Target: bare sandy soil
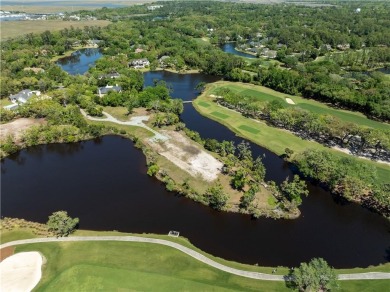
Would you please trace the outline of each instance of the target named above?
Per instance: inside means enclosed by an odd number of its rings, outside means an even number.
[[[361,158],[368,160],[371,160],[370,158],[353,154],[349,149],[338,147],[340,146],[333,146],[332,149],[339,150],[337,151],[343,152],[352,156],[358,157]],[[372,160],[374,161],[378,163],[390,165],[390,162],[385,161],[381,160]]]
[[[14,247],[10,246],[12,247],[7,247],[0,250],[0,261],[2,261],[8,257],[14,254]]]
[[[42,256],[37,252],[24,252],[18,253],[7,258],[0,263],[0,291],[31,291],[38,283],[42,275],[41,268],[43,261]]]
[[[179,167],[194,177],[200,176],[203,179],[207,181],[212,181],[216,179],[221,171],[223,164],[208,153],[199,146],[192,142],[189,138],[178,132],[174,131],[161,131],[159,132],[165,136],[169,136],[168,140],[160,143],[148,141],[153,149]]]
[[[10,135],[14,135],[17,141],[19,139],[22,132],[27,129],[35,125],[45,124],[45,119],[41,119],[21,118],[16,120],[9,123],[3,124],[0,125],[0,139],[4,139],[8,136]]]
[[[295,102],[290,98],[286,98],[286,102],[289,104],[295,104]]]

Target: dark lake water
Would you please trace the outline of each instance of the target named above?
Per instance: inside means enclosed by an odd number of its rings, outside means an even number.
[[[63,70],[72,75],[76,75],[78,74],[82,75],[89,70],[90,67],[94,65],[97,60],[102,57],[101,49],[97,48],[84,48],[86,49],[81,49],[74,52],[69,56],[61,58],[56,62]]]
[[[230,42],[221,46],[221,48],[224,52],[232,54],[243,57],[250,58],[256,58],[256,56],[242,52],[238,51],[235,49],[236,43],[234,42]]]
[[[167,234],[169,230],[177,230],[199,248],[220,257],[245,263],[269,266],[295,266],[314,257],[322,257],[335,267],[363,267],[390,261],[390,223],[380,216],[357,205],[336,200],[329,193],[314,185],[308,183],[310,194],[303,202],[301,217],[295,220],[252,219],[247,215],[219,212],[165,190],[160,182],[146,175],[145,159],[141,151],[134,148],[131,141],[115,136],[108,136],[98,140],[71,144],[56,144],[29,148],[3,160],[1,164],[2,179],[1,190],[1,206],[2,216],[18,217],[46,223],[48,215],[57,210],[67,210],[71,216],[79,216],[81,229],[116,230],[139,233],[148,232]],[[173,96],[188,100],[196,96],[195,86],[199,81],[212,82],[217,78],[199,74],[181,75],[166,72],[150,72],[145,74],[145,84],[152,84],[154,78],[163,78],[174,87]],[[198,114],[190,104],[186,104],[182,119],[190,129],[199,131],[203,137],[242,141],[225,127]],[[293,173],[287,164],[277,156],[252,143],[253,156],[262,155],[267,169],[267,178],[280,182]]]

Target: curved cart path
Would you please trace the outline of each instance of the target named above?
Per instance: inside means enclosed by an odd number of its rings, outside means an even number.
[[[281,275],[273,275],[256,272],[241,270],[226,266],[212,260],[196,251],[177,243],[166,240],[145,237],[129,236],[74,236],[76,237],[54,238],[40,238],[20,240],[10,242],[0,245],[0,249],[11,246],[26,244],[36,243],[59,242],[69,242],[92,241],[110,241],[133,242],[137,242],[158,244],[172,247],[208,265],[228,273],[249,278],[262,280],[275,281],[282,281],[286,280],[286,277]],[[339,275],[339,280],[358,280],[381,279],[390,279],[390,273],[380,272],[370,272],[368,273],[344,274]]]
[[[165,141],[169,139],[169,137],[163,135],[147,126],[142,121],[146,121],[150,118],[147,116],[139,116],[133,117],[128,121],[121,121],[117,119],[109,114],[103,111],[103,115],[105,115],[105,118],[98,118],[92,117],[86,114],[85,110],[80,109],[81,112],[83,116],[90,120],[94,121],[107,122],[112,122],[117,124],[141,127],[153,133],[154,135],[155,136],[151,138],[151,140],[156,141]]]

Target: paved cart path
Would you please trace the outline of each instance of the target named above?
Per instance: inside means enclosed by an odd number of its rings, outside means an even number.
[[[128,121],[121,121],[117,119],[109,114],[103,111],[103,115],[105,115],[105,118],[98,118],[92,117],[86,114],[84,110],[80,109],[81,113],[88,119],[93,121],[108,122],[112,122],[117,124],[141,127],[153,133],[155,135],[150,139],[153,141],[165,141],[169,139],[170,138],[164,135],[163,135],[144,124],[143,121],[148,121],[149,117],[147,116],[139,116],[133,117]]]
[[[138,242],[165,245],[176,249],[208,265],[228,273],[249,278],[262,280],[275,281],[284,281],[286,276],[278,275],[274,275],[237,269],[223,265],[203,255],[196,251],[177,243],[166,240],[145,237],[129,236],[73,236],[75,237],[55,238],[38,238],[13,241],[0,245],[0,249],[11,246],[26,244],[36,243],[59,242],[104,241]],[[390,273],[382,272],[370,272],[368,273],[344,274],[339,275],[339,280],[361,280],[384,279],[390,279]]]

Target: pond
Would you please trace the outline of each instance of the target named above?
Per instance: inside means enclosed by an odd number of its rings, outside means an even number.
[[[256,58],[256,56],[246,53],[238,51],[235,49],[236,45],[236,42],[228,42],[230,43],[225,43],[225,44],[221,46],[221,48],[224,52],[232,54],[243,57],[250,58]]]
[[[69,56],[61,58],[56,62],[63,70],[72,75],[78,74],[82,75],[89,70],[90,67],[94,65],[97,60],[102,57],[101,49],[97,48],[84,48],[74,52]]]
[[[3,160],[1,164],[2,177],[1,194],[1,206],[2,216],[16,217],[46,223],[48,215],[57,210],[67,210],[71,216],[80,217],[80,228],[98,230],[115,230],[139,233],[159,233],[166,234],[171,230],[177,230],[199,248],[216,256],[245,263],[269,266],[295,266],[314,257],[322,257],[335,267],[342,268],[373,265],[390,261],[390,222],[378,215],[357,205],[338,200],[316,185],[308,184],[310,195],[303,201],[301,217],[295,220],[277,220],[262,218],[255,220],[246,215],[214,211],[208,207],[166,191],[160,182],[146,175],[145,159],[141,151],[135,149],[131,141],[115,136],[107,136],[97,140],[71,144],[56,144],[29,148]],[[195,86],[199,81],[212,82],[216,78],[201,74],[181,75],[162,71],[145,73],[145,83],[153,83],[153,79],[162,78],[172,85],[174,98],[192,99],[196,95]],[[231,131],[221,125],[198,114],[190,104],[186,104],[182,119],[190,129],[197,130],[204,137],[240,141]],[[288,164],[272,153],[258,146],[251,144],[254,156],[261,155],[267,168],[267,178],[280,182],[293,173]]]

